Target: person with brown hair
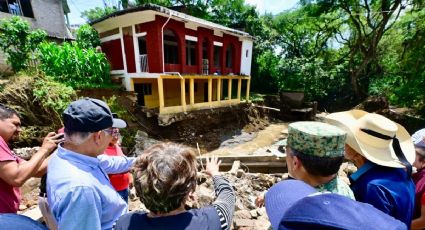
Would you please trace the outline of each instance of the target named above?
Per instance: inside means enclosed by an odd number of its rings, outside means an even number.
[[[185,210],[185,203],[192,195],[196,188],[197,172],[197,166],[195,153],[192,149],[179,144],[169,143],[160,143],[149,148],[137,159],[133,169],[134,186],[138,196],[149,212],[138,211],[126,214],[119,219],[115,227],[116,230],[127,229],[194,229],[230,229],[235,203],[235,196],[233,188],[225,178],[219,173],[219,166],[221,163],[215,156],[207,160],[206,169],[206,173],[213,177],[214,187],[217,198],[212,205],[198,209]]]

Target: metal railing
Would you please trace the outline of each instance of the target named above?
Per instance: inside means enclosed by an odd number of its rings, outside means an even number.
[[[202,74],[207,75],[209,74],[209,60],[207,59],[202,59]]]
[[[147,54],[143,54],[145,55],[139,55],[140,67],[140,71],[143,72],[149,72],[148,62],[148,58]]]

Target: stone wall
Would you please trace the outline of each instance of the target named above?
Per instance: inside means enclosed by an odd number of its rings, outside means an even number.
[[[42,29],[46,31],[50,37],[59,38],[66,38],[68,39],[72,37],[66,27],[65,21],[62,4],[62,0],[32,0],[31,4],[34,16],[34,18],[22,17],[22,18],[30,23],[33,28]],[[0,12],[0,19],[13,17],[13,15],[8,13]]]

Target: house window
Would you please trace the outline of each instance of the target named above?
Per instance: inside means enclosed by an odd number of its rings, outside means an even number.
[[[177,38],[174,33],[170,29],[169,31],[168,29],[164,31],[164,35],[163,39],[164,43],[164,62],[167,64],[179,64],[179,58],[178,53],[179,55],[178,48],[178,42]]]
[[[147,54],[146,39],[146,37],[144,36],[142,37],[138,37],[138,43],[139,51],[139,55],[142,55]]]
[[[186,65],[196,65],[196,42],[194,41],[186,40]]]
[[[30,0],[0,0],[0,11],[2,12],[9,13],[15,15],[29,17],[33,18],[34,17]]]
[[[246,56],[248,59],[249,52],[250,51],[246,50]]]
[[[216,67],[220,67],[221,57],[221,53],[222,47],[220,46],[214,46],[214,66]]]
[[[149,72],[148,61],[147,49],[146,42],[146,38],[144,35],[143,37],[139,37],[136,39],[138,39],[139,57],[140,72]]]
[[[231,44],[230,43],[226,50],[226,68],[232,68],[233,66],[233,45]]]
[[[152,95],[152,84],[150,83],[136,83],[138,84],[134,84],[135,91],[139,94],[142,95],[146,96],[147,95]]]

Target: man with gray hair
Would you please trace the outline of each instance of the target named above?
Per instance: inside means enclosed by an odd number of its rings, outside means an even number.
[[[113,188],[108,178],[108,174],[122,173],[128,171],[133,164],[135,158],[119,157],[110,157],[103,154],[115,133],[113,128],[123,128],[127,126],[123,120],[114,119],[108,106],[103,101],[90,98],[85,98],[72,102],[63,113],[65,139],[64,143],[58,146],[57,154],[49,161],[47,181],[47,195],[49,205],[60,229],[111,229],[118,218],[127,212],[127,204]]]

